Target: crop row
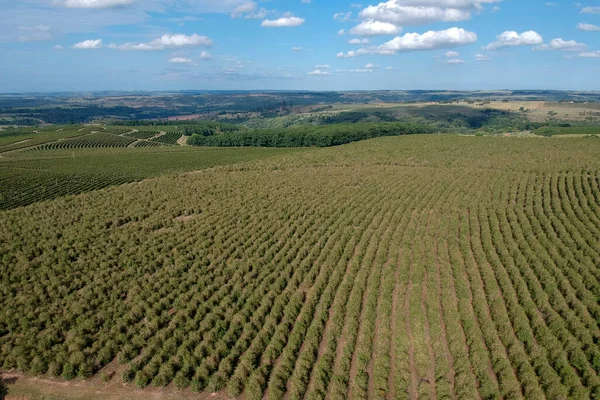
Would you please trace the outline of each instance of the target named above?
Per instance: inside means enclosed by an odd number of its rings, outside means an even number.
[[[150,139],[153,141],[166,144],[176,145],[178,140],[182,137],[182,133],[180,132],[167,132],[167,133],[154,139]]]
[[[63,140],[45,144],[28,149],[27,151],[61,150],[70,149],[99,148],[122,147],[126,147],[135,141],[136,139],[104,133],[93,133],[78,138]]]
[[[370,164],[363,157],[352,162],[353,150],[338,149],[344,163],[306,164],[311,156],[290,167],[267,163],[207,171],[175,178],[159,178],[78,197],[70,197],[0,214],[0,361],[2,368],[76,379],[98,374],[139,388],[174,386],[200,392],[222,392],[251,399],[436,398],[597,398],[600,394],[599,306],[600,284],[600,170],[585,169],[530,171],[514,169],[388,165]]]

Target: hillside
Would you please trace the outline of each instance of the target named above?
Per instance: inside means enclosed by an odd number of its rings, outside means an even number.
[[[4,371],[24,372],[13,386],[17,395],[27,396],[32,387],[41,392],[46,381],[27,378],[34,375],[53,382],[91,380],[96,390],[125,386],[159,394],[199,392],[199,399],[211,392],[250,399],[434,398],[581,399],[600,397],[600,304],[600,141],[592,138],[519,138],[419,135],[373,139],[336,147],[282,153],[193,172],[162,176],[150,174],[143,180],[0,212],[0,366]]]

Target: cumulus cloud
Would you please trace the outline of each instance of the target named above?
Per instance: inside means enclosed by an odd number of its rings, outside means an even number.
[[[577,42],[573,40],[564,40],[561,38],[557,38],[552,40],[549,44],[544,44],[534,47],[533,50],[542,51],[550,51],[554,50],[567,51],[584,51],[587,47],[585,44]]]
[[[192,63],[192,60],[188,58],[182,57],[174,57],[168,60],[171,63],[181,64]]]
[[[274,20],[270,20],[266,19],[261,22],[261,27],[296,27],[304,24],[305,20],[298,17],[291,16],[289,17],[284,17]]]
[[[479,53],[475,55],[475,60],[478,61],[489,61],[492,59],[488,56],[483,54],[479,54]]]
[[[361,18],[387,22],[397,25],[410,26],[422,25],[439,21],[448,22],[456,22],[470,19],[471,13],[465,9],[449,8],[445,8],[421,5],[417,6],[405,5],[405,2],[401,5],[399,0],[391,0],[385,3],[381,3],[376,6],[370,6],[361,11],[360,16]]]
[[[204,60],[213,60],[213,56],[208,52],[204,51],[200,53],[200,58]]]
[[[459,53],[455,51],[449,51],[445,53],[445,57],[450,58],[457,58],[459,57]]]
[[[64,46],[60,45],[57,45],[53,46],[53,49],[57,50],[61,50],[64,49]]]
[[[355,51],[341,52],[337,54],[337,58],[352,58],[359,55],[370,54],[392,55],[401,52],[450,48],[456,47],[473,43],[477,41],[477,35],[473,32],[467,31],[461,28],[454,27],[446,30],[438,31],[429,31],[422,34],[414,33],[408,33],[402,36],[398,36],[391,40],[381,45],[362,48]]]
[[[362,22],[350,30],[352,34],[360,36],[390,35],[396,34],[401,32],[401,28],[391,23],[373,20],[368,20]]]
[[[365,69],[373,69],[378,68],[378,66],[372,63],[369,63],[364,66]]]
[[[102,47],[102,41],[101,39],[97,39],[95,40],[87,40],[77,43],[72,47],[75,49],[98,49]]]
[[[338,35],[342,35],[341,36],[345,35],[345,31],[344,29],[340,29],[338,32]]]
[[[155,51],[173,48],[192,47],[199,47],[203,46],[208,47],[212,46],[213,42],[208,37],[195,34],[188,36],[184,34],[166,34],[149,42],[137,44],[127,43],[121,45],[109,44],[108,47],[112,49],[121,50]]]
[[[600,31],[600,26],[595,25],[587,23],[580,23],[577,25],[577,29],[581,31],[591,32],[596,31]]]
[[[327,71],[324,71],[320,69],[316,69],[314,70],[306,73],[309,75],[331,75],[331,73]]]
[[[530,30],[519,34],[515,31],[506,31],[502,33],[496,37],[497,40],[484,47],[485,50],[495,50],[507,47],[511,47],[529,45],[539,45],[543,43],[543,39],[541,35],[534,31]]]
[[[82,8],[86,9],[103,8],[110,8],[127,6],[133,4],[136,0],[57,0],[53,3],[56,5],[68,8]]]
[[[370,44],[370,40],[366,38],[361,39],[355,38],[348,41],[349,44],[358,45]]]
[[[398,52],[403,52],[421,50],[426,50],[446,48],[450,48],[473,43],[477,41],[477,35],[473,32],[467,31],[461,28],[454,27],[446,30],[438,31],[429,31],[422,34],[414,33],[408,33],[402,36],[399,36],[373,49],[373,53],[384,54],[394,54]]]
[[[463,64],[465,63],[465,61],[457,58],[453,58],[446,61],[446,64],[454,65]]]
[[[600,7],[594,6],[596,7],[586,7],[581,10],[581,13],[598,14],[600,14]]]
[[[348,51],[347,53],[341,52],[339,52],[336,56],[339,58],[351,58],[355,57],[360,54],[365,54],[368,52],[364,49],[361,49],[357,51]]]

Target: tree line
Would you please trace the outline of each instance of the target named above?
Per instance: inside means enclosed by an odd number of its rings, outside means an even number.
[[[410,123],[394,122],[396,123],[377,123],[343,124],[323,126],[297,127],[282,129],[247,130],[207,136],[195,134],[188,139],[188,144],[196,146],[211,146],[230,147],[234,146],[245,147],[326,147],[340,145],[357,141],[379,137],[429,133],[434,133],[434,128],[429,126]]]

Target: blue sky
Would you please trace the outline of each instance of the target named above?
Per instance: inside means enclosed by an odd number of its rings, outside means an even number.
[[[490,0],[390,0],[386,2],[330,0],[0,0],[0,92],[125,90],[353,90],[402,89],[539,89],[600,90],[600,1]]]

